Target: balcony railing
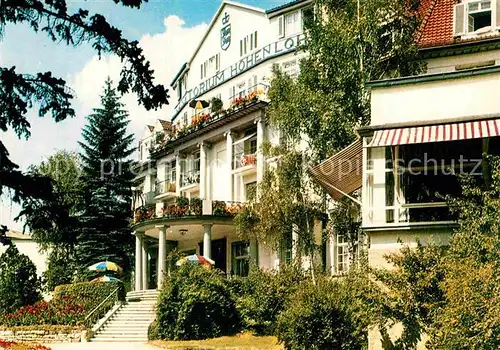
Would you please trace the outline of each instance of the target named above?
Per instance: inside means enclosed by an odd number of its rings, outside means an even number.
[[[209,125],[234,113],[245,108],[247,106],[262,100],[266,101],[267,99],[266,95],[268,87],[262,84],[258,84],[241,91],[230,97],[228,107],[215,112],[210,112],[210,108],[202,110],[198,110],[187,125],[178,125],[172,126],[164,132],[158,134],[153,145],[152,145],[149,152],[154,153],[163,149],[170,143],[178,140],[185,136],[202,129]],[[182,120],[182,116],[178,119]],[[225,105],[227,106],[227,101]]]
[[[239,152],[234,154],[233,161],[233,169],[235,169],[243,167],[250,165],[255,165],[257,162],[256,152],[246,152],[242,151],[244,152]]]
[[[158,218],[169,218],[173,219],[177,218],[199,216],[208,215],[206,216],[235,217],[240,211],[244,209],[245,203],[226,201],[219,201],[203,200],[199,198],[194,198],[188,199],[184,197],[176,197],[174,204],[165,204],[161,210],[155,211],[155,206],[144,206],[137,209],[134,214],[134,224]]]
[[[168,179],[164,181],[160,181],[156,182],[155,189],[155,194],[156,196],[161,195],[167,193],[175,193],[176,191],[176,185],[175,180],[173,181],[170,179]]]
[[[200,182],[200,171],[198,170],[194,170],[182,173],[181,172],[180,179],[180,183],[181,187],[184,187],[189,186],[195,184],[199,184]]]

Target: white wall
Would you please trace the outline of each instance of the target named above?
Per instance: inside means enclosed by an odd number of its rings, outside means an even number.
[[[20,253],[28,256],[35,265],[37,270],[38,277],[40,277],[44,271],[46,271],[47,267],[46,262],[47,255],[44,253],[40,253],[38,245],[32,240],[18,240],[12,239],[13,244],[17,247]],[[4,253],[9,246],[0,245],[0,255]]]
[[[500,73],[489,74],[446,80],[441,80],[386,87],[373,87],[371,98],[371,109],[372,113],[371,120],[371,125],[381,125],[391,123],[414,122],[422,122],[440,119],[444,122],[450,118],[473,116],[496,113],[500,113],[500,104],[498,99],[500,88]]]

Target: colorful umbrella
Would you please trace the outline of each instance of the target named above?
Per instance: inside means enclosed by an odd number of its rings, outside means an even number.
[[[190,255],[182,258],[176,262],[176,266],[180,266],[184,264],[187,263],[199,264],[205,266],[211,266],[215,264],[215,262],[211,259],[195,254],[194,255]]]
[[[103,261],[105,262],[99,262],[93,265],[88,267],[89,270],[94,271],[112,271],[121,272],[122,268],[115,263],[113,262],[107,261]]]
[[[92,282],[104,282],[115,281],[119,281],[119,279],[114,277],[108,276],[103,276],[96,278],[91,281]]]

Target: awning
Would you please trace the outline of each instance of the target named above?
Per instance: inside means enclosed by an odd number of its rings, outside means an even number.
[[[248,135],[234,142],[233,145],[236,145],[244,142],[257,135],[258,134],[255,133]]]
[[[500,119],[489,119],[491,120],[472,121],[456,123],[400,128],[395,128],[375,131],[372,139],[366,147],[376,147],[411,144],[464,140],[500,136]]]
[[[362,167],[363,169],[362,142],[360,138],[358,140],[323,162],[309,169],[312,176],[330,195],[333,199],[337,200],[346,195],[358,203],[360,202],[348,195],[362,186]]]

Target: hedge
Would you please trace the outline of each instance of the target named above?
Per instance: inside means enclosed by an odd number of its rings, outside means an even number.
[[[117,288],[119,288],[118,293],[118,300],[124,301],[126,294],[124,284],[120,281],[111,281],[107,282],[82,282],[71,284],[61,285],[55,288],[53,296],[56,300],[58,298],[60,299],[64,297],[71,297],[84,302],[89,303],[96,304],[96,305],[102,301]],[[97,299],[99,302],[96,303]]]

